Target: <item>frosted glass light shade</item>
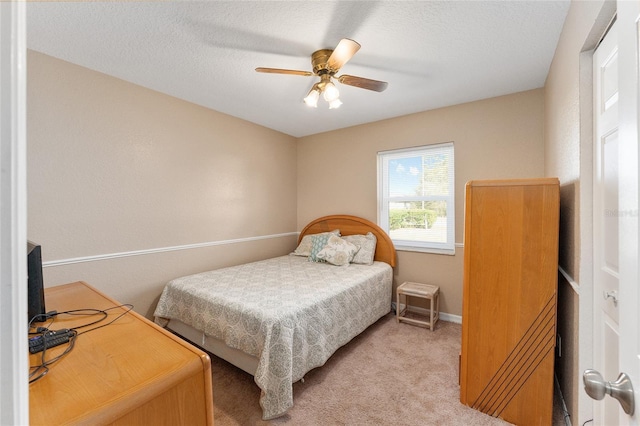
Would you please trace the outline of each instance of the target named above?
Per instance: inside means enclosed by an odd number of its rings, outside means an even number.
[[[343,103],[339,100],[341,99],[335,99],[329,103],[329,109],[334,109],[339,108],[342,104]]]
[[[325,85],[323,92],[324,99],[328,102],[331,102],[339,98],[339,92],[338,90],[333,83],[329,82]]]
[[[318,90],[314,88],[308,94],[304,99],[305,104],[310,107],[317,107],[317,105],[320,94]]]

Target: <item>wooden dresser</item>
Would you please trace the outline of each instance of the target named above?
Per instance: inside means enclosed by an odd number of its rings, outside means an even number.
[[[491,181],[472,181],[466,184],[465,212],[463,308],[460,371],[460,399],[462,403],[480,411],[518,425],[550,425],[552,421],[556,321],[559,221],[559,179],[544,179]]]
[[[69,424],[104,425],[213,425],[213,406],[210,358],[206,353],[176,337],[135,312],[131,311],[111,324],[77,336],[74,349],[49,367],[49,373],[30,385],[30,425],[54,425]],[[121,305],[82,281],[46,289],[45,300],[47,309],[59,312],[84,308],[105,309]],[[59,315],[49,327],[53,330],[76,327],[98,319],[101,315],[87,316]],[[107,319],[98,324],[78,329],[80,333],[108,322],[124,312],[124,308],[111,309]],[[47,360],[63,351],[67,344],[47,350]],[[31,354],[30,365],[39,365],[41,354]]]

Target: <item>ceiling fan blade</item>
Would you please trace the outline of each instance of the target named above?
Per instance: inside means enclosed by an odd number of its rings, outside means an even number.
[[[264,73],[287,74],[291,75],[312,76],[313,74],[312,72],[306,71],[295,70],[285,69],[271,68],[259,67],[255,69],[255,71]]]
[[[384,91],[387,87],[388,83],[386,82],[375,80],[359,77],[348,75],[342,75],[336,78],[340,83],[356,87],[375,91],[380,92]]]
[[[356,52],[360,49],[360,44],[350,39],[345,39],[341,40],[330,56],[327,62],[328,68],[336,72],[347,62],[351,59]]]

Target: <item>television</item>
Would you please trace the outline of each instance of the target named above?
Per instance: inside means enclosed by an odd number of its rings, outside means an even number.
[[[46,313],[44,295],[44,285],[42,269],[42,265],[41,246],[27,240],[27,255],[28,277],[28,314],[30,322],[41,322],[46,319],[44,315]]]

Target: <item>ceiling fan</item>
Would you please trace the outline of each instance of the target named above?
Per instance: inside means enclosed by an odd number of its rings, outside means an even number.
[[[311,56],[312,67],[313,71],[306,71],[260,67],[256,68],[256,72],[308,76],[316,75],[320,77],[320,81],[314,84],[304,100],[305,104],[312,107],[317,107],[317,103],[321,93],[331,109],[338,108],[342,103],[339,98],[339,91],[333,83],[332,78],[343,84],[374,91],[381,92],[387,88],[388,83],[386,82],[348,75],[335,76],[339,71],[353,56],[361,48],[360,44],[347,38],[341,40],[335,49],[322,49],[314,52]]]

